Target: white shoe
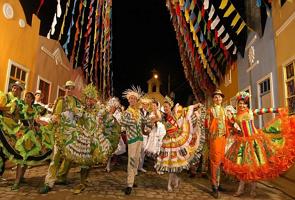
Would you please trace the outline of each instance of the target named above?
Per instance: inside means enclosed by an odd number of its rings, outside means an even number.
[[[141,168],[139,169],[138,170],[144,173],[146,173],[148,171],[143,168]]]

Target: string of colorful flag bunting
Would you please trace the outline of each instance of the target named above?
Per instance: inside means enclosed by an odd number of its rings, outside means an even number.
[[[233,4],[230,0],[166,0],[166,4],[171,16],[172,23],[175,30],[182,62],[186,76],[193,90],[193,92],[198,99],[204,99],[204,96],[210,95],[217,88],[224,78],[226,72],[231,66],[235,65],[237,58],[239,52],[243,57],[247,38],[247,24],[244,12],[239,8],[237,3]],[[261,6],[261,1],[257,1],[257,6]],[[243,2],[239,2],[241,6]]]
[[[111,61],[112,57],[111,50],[112,45],[111,22],[112,0],[68,0],[66,1],[56,0],[56,10],[49,30],[47,34],[47,38],[55,39],[59,41],[74,68],[80,67],[83,69],[86,81],[94,83],[100,91],[104,99],[108,98],[111,94],[112,89],[111,74]],[[44,4],[44,0],[40,0],[40,4],[38,8],[38,13]]]

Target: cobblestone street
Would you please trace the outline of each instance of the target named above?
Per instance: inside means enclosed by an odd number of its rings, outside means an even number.
[[[126,176],[125,168],[126,164],[125,162],[120,166],[115,166],[110,173],[105,172],[104,168],[100,167],[92,169],[88,179],[89,181],[89,185],[85,191],[78,195],[74,195],[71,190],[75,185],[79,183],[79,167],[72,168],[69,175],[69,185],[65,186],[56,185],[50,193],[41,196],[38,192],[39,187],[43,184],[44,178],[47,171],[47,166],[38,166],[27,170],[25,177],[25,182],[19,190],[20,191],[10,191],[15,177],[15,171],[10,169],[6,170],[4,177],[8,180],[0,183],[0,200],[7,200],[11,199],[16,200],[26,200],[35,199],[42,200],[46,199],[55,200],[71,200],[110,199],[166,199],[164,200],[173,199],[186,200],[193,199],[213,199],[210,193],[210,185],[208,180],[203,178],[189,178],[187,173],[183,172],[181,175],[181,181],[180,188],[175,191],[170,193],[166,190],[168,175],[159,175],[154,172],[151,164],[146,168],[149,170],[146,174],[141,173],[136,178],[137,188],[135,188],[130,196],[125,196],[122,190],[125,188]],[[284,194],[278,190],[261,184],[258,184],[256,199],[278,199],[287,200],[292,198]],[[232,195],[237,187],[238,183],[236,182],[227,181],[223,185],[227,192],[222,193],[222,199],[239,199],[234,197]],[[240,198],[241,199],[251,199],[248,192]]]

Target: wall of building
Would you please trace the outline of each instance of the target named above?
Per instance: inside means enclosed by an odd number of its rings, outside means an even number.
[[[260,38],[255,32],[249,32],[246,46],[245,55],[244,57],[238,56],[238,67],[239,87],[239,91],[245,90],[250,86],[251,97],[252,95],[251,102],[252,108],[259,108],[258,98],[258,94],[257,92],[258,88],[257,83],[265,77],[271,73],[272,75],[272,106],[276,107],[278,104],[277,71],[275,54],[273,29],[272,24],[272,18],[269,16],[267,20],[263,37]],[[252,45],[254,48],[254,63],[250,66],[249,57],[249,52]],[[253,67],[251,71],[246,71],[252,66]]]
[[[279,106],[286,106],[285,98],[284,81],[284,72],[283,67],[290,62],[295,59],[295,40],[293,39],[295,34],[295,2],[291,2],[287,1],[281,8],[279,1],[275,1],[272,3],[273,9],[272,8],[273,20],[273,24],[275,35],[275,45],[277,62],[276,62],[278,70],[278,87],[283,89],[279,91],[278,95],[279,97]]]
[[[1,51],[0,58],[0,90],[6,91],[8,82],[7,78],[8,70],[8,66],[9,60],[11,60],[18,64],[23,66],[30,71],[27,78],[26,87],[29,91],[33,85],[33,81],[32,77],[36,74],[34,68],[38,44],[38,40],[40,21],[34,14],[32,21],[32,26],[29,26],[26,22],[25,15],[19,1],[11,0],[6,1],[1,1],[0,4],[1,11],[0,14],[0,47]],[[6,19],[3,14],[2,10],[4,3],[9,3],[13,9],[13,19]],[[24,20],[25,23],[25,27],[20,27],[19,20]]]
[[[72,68],[58,41],[49,39],[43,36],[39,36],[39,43],[36,62],[36,75],[33,79],[34,85],[33,90],[35,91],[38,86],[38,79],[40,78],[50,83],[51,84],[50,91],[49,102],[53,103],[57,96],[58,87],[64,88],[63,87],[66,81],[70,80],[72,71]]]
[[[272,6],[273,26],[275,46],[276,58],[276,63],[278,74],[278,89],[279,87],[278,95],[279,101],[278,105],[283,107],[287,106],[285,99],[286,99],[284,77],[284,69],[283,67],[293,60],[295,59],[295,42],[294,38],[295,32],[295,2],[286,1],[286,3],[282,6],[280,5],[280,1],[272,1]],[[292,186],[294,189],[295,181],[295,165],[290,170],[283,175],[282,178],[277,180],[276,182],[282,189],[286,189],[288,186]],[[290,190],[285,191],[290,193]],[[293,193],[294,197],[295,195],[294,191]]]
[[[224,80],[220,85],[219,87],[225,96],[225,97],[223,100],[224,104],[226,105],[230,105],[235,106],[235,101],[234,101],[236,93],[238,92],[238,68],[236,64],[233,67],[232,65],[232,69],[227,72]],[[228,74],[231,73],[230,75]],[[229,79],[230,77],[230,81]]]

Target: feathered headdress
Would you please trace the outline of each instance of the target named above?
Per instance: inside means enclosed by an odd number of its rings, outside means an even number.
[[[86,97],[87,98],[97,99],[98,97],[98,93],[95,86],[91,83],[89,84],[83,89],[82,94],[82,98],[85,102]]]
[[[134,96],[138,99],[140,99],[144,94],[140,87],[139,86],[135,87],[134,85],[130,88],[132,89],[128,89],[124,91],[122,97],[128,99],[131,97],[129,96]]]
[[[239,92],[236,94],[236,98],[237,102],[241,100],[244,100],[247,104],[249,101],[251,96],[248,92],[242,91],[244,92]]]

